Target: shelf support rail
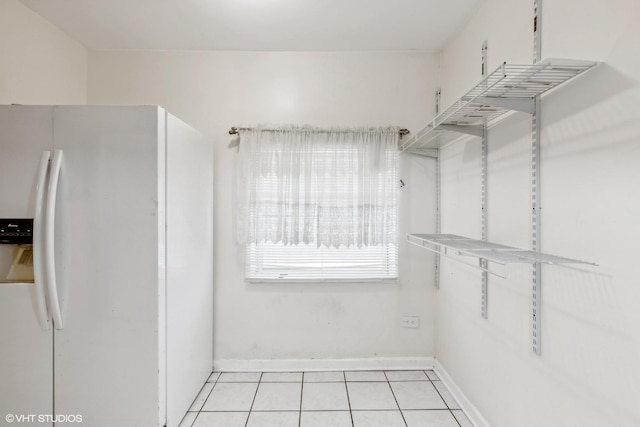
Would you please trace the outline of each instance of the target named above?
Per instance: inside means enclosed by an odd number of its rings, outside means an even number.
[[[540,170],[541,150],[540,95],[534,98],[534,111],[532,115],[532,179],[531,183],[532,197],[532,228],[531,243],[533,251],[539,252],[541,248],[541,201]],[[541,322],[542,290],[541,263],[537,262],[532,265],[532,345],[535,355],[541,355]],[[541,58],[541,15],[542,0],[534,0],[534,50],[533,60],[536,64]]]
[[[513,110],[530,114],[535,113],[534,100],[531,98],[508,98],[486,97],[478,97],[474,100],[478,103],[482,104],[507,110]]]
[[[488,238],[487,213],[487,202],[488,150],[488,143],[487,120],[485,117],[482,124],[481,167],[481,239],[486,242]],[[481,282],[482,287],[481,298],[481,313],[483,318],[488,319],[488,264],[486,259],[479,258],[479,268],[483,270]],[[486,79],[487,73],[487,66],[488,42],[484,41],[482,47],[482,77]]]
[[[468,262],[462,260],[457,257],[450,257],[448,258],[461,263],[467,265],[473,268],[501,278],[506,279],[507,277],[499,274],[488,269],[472,263]],[[428,246],[423,242],[419,243],[411,240],[412,239],[407,239],[409,243],[435,253],[437,257],[442,254],[443,254],[439,247],[435,248]],[[448,251],[447,248],[444,248],[444,255],[448,255]],[[457,253],[458,255],[461,253]]]
[[[438,126],[439,130],[449,131],[461,133],[470,135],[475,136],[483,136],[484,130],[484,126],[480,125],[450,125],[442,124]]]
[[[441,234],[441,163],[439,149],[437,149],[436,166],[436,233]],[[435,256],[435,286],[438,291],[440,288],[440,275],[441,265],[440,254],[438,250]],[[441,100],[441,89],[438,88],[435,95],[435,102],[436,117],[439,113]]]
[[[436,233],[441,234],[441,160],[439,155],[436,159]],[[440,268],[441,270],[440,261],[440,253],[438,250],[435,257],[435,283],[436,289],[440,289]]]

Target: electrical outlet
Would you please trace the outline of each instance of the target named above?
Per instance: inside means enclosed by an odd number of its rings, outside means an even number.
[[[401,326],[404,328],[419,328],[419,317],[417,316],[403,316],[401,319]]]

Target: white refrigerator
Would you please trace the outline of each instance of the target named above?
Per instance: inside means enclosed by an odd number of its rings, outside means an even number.
[[[212,369],[213,277],[213,150],[210,140],[157,106],[0,106],[0,425],[123,427],[177,427]]]

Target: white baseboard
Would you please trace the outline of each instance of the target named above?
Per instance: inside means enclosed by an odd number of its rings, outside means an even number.
[[[273,372],[311,371],[378,370],[409,370],[434,369],[435,358],[430,357],[418,357],[414,358],[373,358],[351,359],[288,359],[266,360],[213,360],[214,371],[235,372],[260,372],[264,371]]]
[[[475,427],[490,427],[490,425],[480,412],[469,400],[438,360],[434,360],[434,370],[442,382],[450,392],[461,408]]]

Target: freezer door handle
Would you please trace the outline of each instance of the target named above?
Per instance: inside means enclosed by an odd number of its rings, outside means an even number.
[[[63,323],[61,307],[56,278],[55,261],[55,218],[57,191],[59,178],[63,155],[62,150],[55,150],[52,158],[50,169],[45,222],[45,233],[44,238],[45,258],[46,280],[49,308],[54,324],[55,329],[59,330],[63,329]]]
[[[35,190],[34,216],[33,225],[33,258],[34,280],[34,286],[36,294],[36,307],[38,320],[43,330],[50,330],[50,316],[47,309],[47,305],[44,282],[45,278],[45,274],[43,244],[43,229],[44,225],[43,214],[44,202],[46,179],[51,155],[51,151],[43,151],[39,165]]]

